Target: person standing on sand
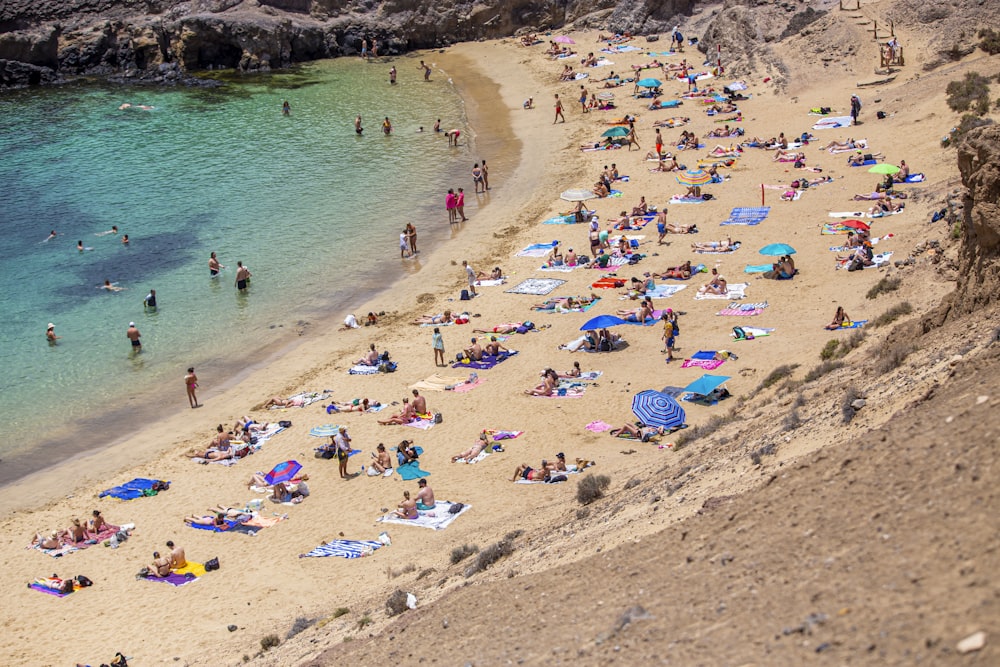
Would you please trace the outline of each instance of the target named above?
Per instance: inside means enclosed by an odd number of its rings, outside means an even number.
[[[367,59],[368,53],[368,43],[366,38],[362,40],[360,57],[363,59]]]
[[[439,367],[446,366],[444,359],[445,359],[445,351],[442,334],[441,335],[439,327],[435,327],[432,336],[432,346],[434,351],[435,365]]]
[[[405,231],[408,237],[411,255],[417,255],[417,248],[416,244],[417,234],[415,227],[412,222],[408,222],[405,228]]]
[[[220,264],[216,256],[216,252],[212,251],[210,255],[210,258],[208,262],[208,266],[210,270],[210,276],[215,277],[219,275],[220,270],[226,268]]]
[[[196,390],[198,386],[198,379],[195,373],[194,367],[189,367],[185,376],[184,379],[187,395],[189,399],[190,408],[197,408],[199,405],[196,395]]]
[[[351,444],[352,440],[348,434],[345,426],[340,426],[337,433],[333,438],[335,444],[339,467],[339,472],[342,479],[350,479],[352,476],[348,474],[347,469],[348,458],[352,449]]]
[[[852,95],[850,103],[851,114],[852,120],[855,125],[859,124],[858,118],[862,105],[860,98],[856,95]]]
[[[378,57],[378,45],[377,40],[373,38],[371,44],[371,55],[374,59]]]
[[[482,167],[482,173],[484,189],[488,190],[490,189],[489,185],[488,176],[488,168],[485,159],[481,161]]]
[[[558,94],[555,94],[555,106],[554,104],[555,112],[555,117],[553,123],[554,124],[560,120],[565,123],[565,118],[563,114],[562,102],[561,101]]]
[[[471,173],[473,178],[475,191],[478,195],[481,187],[483,192],[485,192],[485,187],[483,183],[482,169],[480,167],[478,163],[475,163],[473,169],[472,167]]]
[[[588,94],[586,89],[584,85],[580,85],[580,96],[579,100],[581,104],[582,109],[582,113],[588,113],[587,102],[588,98]]]
[[[252,275],[250,271],[245,267],[243,266],[242,261],[237,261],[237,269],[235,279],[235,285],[239,292],[245,292],[248,286],[249,280]]]
[[[456,209],[457,215],[461,216],[461,221],[467,221],[464,211],[465,197],[463,188],[458,188],[458,192],[456,198]]]
[[[389,75],[390,79],[390,84],[395,85],[397,76],[397,71],[394,65],[390,69]]]
[[[473,268],[468,262],[467,260],[463,260],[462,265],[464,268],[466,273],[468,284],[469,295],[476,296],[477,294],[475,287],[477,276]]]
[[[430,81],[430,77],[432,70],[430,66],[426,65],[422,59],[417,69],[422,69],[424,73],[424,81]]]
[[[62,337],[55,335],[54,330],[55,325],[53,323],[49,323],[46,333],[46,338],[49,345],[53,346],[57,345],[57,340]]]
[[[126,334],[127,338],[131,341],[133,352],[137,353],[141,353],[141,343],[140,339],[141,335],[134,322],[130,322]]]
[[[446,208],[448,215],[449,223],[453,223],[457,222],[457,216],[456,212],[457,198],[454,192],[454,189],[449,189],[446,196]]]

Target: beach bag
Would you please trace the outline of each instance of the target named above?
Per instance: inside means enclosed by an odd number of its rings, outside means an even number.
[[[83,575],[78,575],[76,578],[76,582],[82,587],[89,587],[93,585],[93,582],[87,577]]]
[[[122,653],[118,652],[115,656],[114,660],[110,663],[109,667],[128,667],[127,659]]]
[[[560,474],[549,478],[546,482],[549,483],[553,483],[564,482],[568,481],[567,475]]]
[[[469,292],[467,289],[462,289],[460,295],[460,300],[462,301],[466,301],[471,299]]]
[[[154,481],[153,486],[152,484],[152,489],[156,491],[164,491],[169,489],[170,482],[165,481]]]
[[[875,112],[878,119],[884,119],[886,118],[886,114],[885,112],[880,110],[880,111]]]
[[[737,327],[733,327],[733,334],[736,340],[745,340],[747,336],[745,332],[742,327],[735,326]]]
[[[335,454],[333,450],[327,449],[322,450],[318,450],[316,454],[316,458],[328,459],[332,459]]]
[[[443,422],[443,417],[441,413],[436,411],[433,415],[433,421],[435,424],[439,424]]]
[[[458,514],[464,509],[465,505],[459,502],[460,503],[454,503],[449,507],[448,512],[451,514]]]
[[[390,373],[395,372],[397,368],[397,363],[389,361],[388,362],[384,362],[379,365],[378,368],[379,371],[385,373]]]
[[[390,356],[388,351],[385,351],[380,355],[379,360],[383,362],[387,362],[390,361]]]
[[[709,193],[705,193],[702,195],[702,199],[707,201],[708,200],[714,199],[714,195],[713,195]]]
[[[220,563],[218,557],[214,557],[206,562],[204,566],[206,571],[214,571],[220,569]]]
[[[610,342],[606,338],[601,340],[599,346],[599,350],[603,352],[611,351],[611,346]]]
[[[282,428],[288,428],[292,426],[292,422],[287,420],[283,420],[278,422],[278,425]]]

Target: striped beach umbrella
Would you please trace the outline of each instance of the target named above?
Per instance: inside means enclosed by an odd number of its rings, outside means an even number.
[[[652,426],[661,426],[665,428],[671,428],[685,423],[686,415],[683,409],[674,398],[666,394],[653,390],[645,390],[633,396],[632,410],[635,415],[642,423]]]
[[[277,464],[265,477],[266,483],[270,486],[293,479],[302,467],[301,464],[294,460],[290,460]]]
[[[705,170],[697,169],[693,170],[688,170],[676,177],[677,182],[683,185],[692,186],[698,186],[707,184],[712,182],[712,176],[708,174]]]

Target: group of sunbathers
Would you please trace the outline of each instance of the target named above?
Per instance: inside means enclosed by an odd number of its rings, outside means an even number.
[[[85,522],[75,517],[69,526],[62,530],[54,530],[44,534],[40,532],[36,533],[31,541],[32,545],[45,549],[59,549],[66,545],[73,546],[89,542],[93,544],[99,534],[119,530],[119,527],[106,522],[100,511],[95,509],[92,513],[92,518]]]
[[[533,310],[559,312],[575,312],[580,311],[600,299],[593,293],[587,297],[559,297],[551,298],[541,303],[532,305]],[[499,348],[506,349],[501,346],[497,343]]]

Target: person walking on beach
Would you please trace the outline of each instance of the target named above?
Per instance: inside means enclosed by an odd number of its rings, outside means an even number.
[[[463,260],[462,265],[464,268],[466,273],[468,284],[469,295],[476,296],[477,294],[475,287],[477,276],[473,268],[468,262],[467,260]]]
[[[554,104],[555,112],[555,117],[553,123],[554,124],[560,120],[565,123],[565,118],[563,114],[562,102],[561,101],[558,94],[555,94],[555,106]]]
[[[141,343],[140,339],[141,335],[134,322],[130,322],[126,334],[127,338],[131,341],[133,352],[137,353],[141,352]]]
[[[490,190],[489,184],[488,177],[488,168],[485,159],[481,161],[484,190]]]
[[[362,41],[360,58],[367,59],[368,53],[368,43],[366,37]]]
[[[662,156],[662,152],[663,142],[660,128],[656,128],[655,135],[655,146],[656,154],[658,158]]]
[[[53,346],[57,345],[57,340],[62,337],[55,335],[54,330],[55,325],[49,322],[46,333],[46,338],[49,345]]]
[[[422,59],[417,69],[422,69],[424,73],[424,81],[430,81],[430,76],[432,71],[430,66],[426,65]]]
[[[463,188],[458,188],[458,192],[456,198],[456,211],[457,215],[461,217],[461,221],[468,221],[464,213],[465,197]]]
[[[208,262],[208,266],[210,270],[210,277],[218,277],[220,270],[226,268],[220,264],[216,256],[216,252],[212,251],[210,255],[210,258]]]
[[[242,261],[237,261],[237,269],[235,279],[235,285],[239,292],[245,292],[248,286],[249,280],[252,275],[248,268],[243,266]]]
[[[439,367],[445,367],[445,351],[442,334],[441,335],[439,327],[435,327],[432,336],[432,346],[434,351],[435,365]]]
[[[389,76],[390,80],[390,84],[395,85],[397,76],[397,71],[394,65],[390,68]]]
[[[483,179],[482,170],[477,162],[475,164],[471,171],[474,183],[475,191],[478,195],[479,191],[485,192],[485,187],[483,183]]]
[[[858,118],[862,105],[860,98],[856,95],[852,95],[850,103],[851,114],[852,120],[855,125],[859,124]]]
[[[409,241],[410,251],[412,255],[417,255],[417,246],[416,242],[417,238],[417,233],[415,227],[412,222],[408,222],[405,229],[408,236]]]
[[[457,222],[456,207],[457,203],[457,199],[453,189],[449,189],[446,196],[446,208],[448,215],[449,223],[453,223]]]
[[[195,373],[194,367],[189,367],[185,376],[184,381],[189,402],[191,408],[197,408],[199,405],[196,395],[196,390],[198,386],[198,379]]]
[[[588,111],[587,105],[588,95],[587,91],[584,85],[580,85],[580,96],[579,100],[581,104],[582,109],[582,113],[587,113]]]

